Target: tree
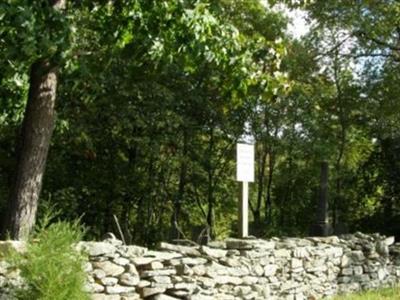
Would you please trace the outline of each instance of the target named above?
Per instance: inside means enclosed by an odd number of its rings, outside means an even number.
[[[302,40],[293,40],[285,34],[286,18],[258,0],[204,0],[200,1],[172,0],[70,1],[66,17],[47,1],[5,0],[0,3],[0,59],[5,62],[0,67],[0,212],[11,184],[9,175],[15,169],[16,151],[11,138],[21,123],[27,98],[26,115],[38,106],[30,99],[39,99],[50,105],[47,114],[40,114],[40,125],[49,128],[41,138],[47,141],[50,137],[55,90],[57,84],[57,115],[39,204],[49,202],[63,211],[62,218],[71,219],[81,216],[91,238],[97,238],[107,231],[115,231],[114,216],[118,218],[127,241],[151,245],[162,239],[188,238],[197,239],[201,232],[220,238],[235,234],[237,215],[237,184],[234,179],[235,156],[234,145],[243,133],[252,134],[256,139],[257,179],[250,194],[250,222],[254,221],[257,235],[305,235],[312,220],[321,159],[329,161],[331,198],[353,229],[376,219],[383,221],[381,211],[398,206],[392,183],[396,181],[398,170],[390,170],[389,162],[395,158],[399,118],[398,91],[399,71],[394,42],[396,35],[393,24],[396,13],[370,1],[358,2],[355,8],[345,2],[307,1],[309,16],[318,20]],[[41,158],[36,152],[34,167],[26,168],[43,175],[46,148],[40,148]],[[23,135],[37,139],[27,129],[34,118],[25,118]],[[352,67],[357,59],[370,57],[361,64],[363,71]],[[47,83],[46,97],[34,91]],[[386,47],[381,43],[383,37],[391,44]],[[394,9],[395,1],[384,1]],[[362,11],[369,21],[362,20]],[[56,70],[62,65],[60,76]]]
[[[37,208],[42,185],[43,175],[45,170],[47,155],[54,126],[55,112],[55,106],[58,70],[58,65],[55,61],[55,57],[42,57],[32,64],[29,77],[29,93],[21,131],[21,135],[19,143],[18,158],[15,177],[9,200],[8,209],[8,214],[3,229],[4,233],[8,233],[12,239],[26,239],[29,235],[35,223]],[[52,9],[58,13],[65,8],[65,0],[49,0],[48,5]]]

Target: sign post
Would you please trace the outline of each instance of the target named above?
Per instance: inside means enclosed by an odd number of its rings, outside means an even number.
[[[236,176],[237,180],[242,182],[240,197],[239,216],[239,237],[243,238],[244,237],[248,236],[248,182],[254,182],[254,145],[249,144],[237,143],[237,172]]]

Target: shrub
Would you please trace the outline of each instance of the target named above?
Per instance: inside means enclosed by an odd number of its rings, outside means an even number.
[[[50,219],[47,215],[38,227],[27,247],[27,252],[23,254],[14,254],[12,258],[12,263],[21,270],[21,274],[28,287],[17,291],[16,295],[17,299],[26,300],[30,299],[45,300],[82,300],[89,299],[88,294],[82,290],[87,275],[83,269],[84,257],[73,248],[73,244],[81,240],[83,233],[82,227],[78,221],[70,223],[66,222],[58,222],[48,225]]]

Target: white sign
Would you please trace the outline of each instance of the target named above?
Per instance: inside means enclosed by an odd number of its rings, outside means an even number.
[[[254,182],[254,145],[244,144],[237,143],[237,181],[248,182]]]

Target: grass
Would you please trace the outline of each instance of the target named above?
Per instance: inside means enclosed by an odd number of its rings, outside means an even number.
[[[386,288],[373,291],[370,291],[353,294],[336,296],[333,300],[400,300],[400,286],[397,287],[387,288]]]

